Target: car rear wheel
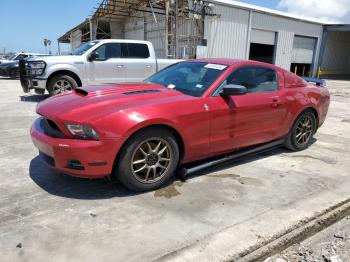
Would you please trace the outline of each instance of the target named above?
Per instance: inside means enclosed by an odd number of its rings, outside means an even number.
[[[157,189],[163,185],[170,179],[178,165],[179,157],[179,148],[176,139],[172,133],[166,129],[160,128],[148,128],[137,133],[129,139],[123,147],[117,160],[114,172],[114,176],[119,179],[121,183],[131,190],[141,192]]]
[[[76,81],[70,76],[62,74],[61,74],[53,77],[49,80],[47,88],[50,95],[55,95],[66,92],[70,91],[78,87],[78,85]]]
[[[309,143],[313,136],[316,130],[317,126],[316,127],[317,122],[315,114],[310,110],[307,110],[302,113],[299,116],[294,123],[288,135],[285,142],[285,147],[293,151],[297,151],[305,149],[309,146]]]

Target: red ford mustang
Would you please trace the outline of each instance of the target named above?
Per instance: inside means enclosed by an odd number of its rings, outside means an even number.
[[[220,59],[187,60],[171,66],[157,73],[141,83],[106,84],[99,86],[90,86],[52,97],[40,103],[37,108],[37,113],[41,115],[34,123],[31,129],[32,140],[44,160],[59,171],[75,176],[90,178],[100,178],[112,174],[131,190],[140,191],[152,190],[161,186],[172,176],[178,166],[232,152],[239,152],[247,148],[271,142],[278,141],[291,150],[301,150],[306,148],[313,135],[325,120],[330,101],[330,95],[325,87],[309,83],[289,72],[272,65],[258,62]]]

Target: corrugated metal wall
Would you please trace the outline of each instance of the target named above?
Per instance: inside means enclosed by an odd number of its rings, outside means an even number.
[[[323,31],[322,25],[309,22],[300,21],[273,15],[252,11],[251,22],[251,27],[249,27],[249,10],[245,10],[227,5],[216,4],[214,8],[213,12],[221,17],[206,17],[205,22],[205,36],[208,40],[207,57],[222,57],[242,59],[248,59],[248,52],[246,52],[250,44],[250,34],[253,29],[259,29],[277,33],[276,49],[275,56],[275,64],[288,70],[290,69],[294,37],[296,35],[312,37],[317,38],[317,45],[314,57],[314,65],[316,65],[318,60],[320,44]],[[316,66],[313,67],[314,73],[316,72]]]
[[[282,30],[279,30],[277,36],[277,42],[275,58],[275,63],[276,65],[288,70],[290,69],[292,53],[294,37],[294,33]]]
[[[145,16],[146,25],[145,40],[152,42],[153,45],[155,49],[156,56],[160,58],[165,58],[165,48],[166,50],[165,43],[165,16],[160,15],[156,14],[157,23],[156,23],[152,14],[149,14]]]
[[[291,65],[291,58],[293,47],[294,35],[313,37],[317,38],[317,46],[314,54],[313,65],[317,64],[318,60],[320,44],[323,31],[322,25],[309,22],[306,22],[264,13],[257,12],[222,4],[214,4],[213,13],[219,16],[206,16],[205,20],[204,37],[207,41],[206,57],[219,57],[243,59],[248,59],[249,55],[250,40],[251,32],[255,29],[268,31],[276,34],[275,64],[289,70]],[[155,47],[156,53],[159,57],[165,57],[165,23],[164,16],[157,15],[157,24],[151,14],[140,14],[141,18],[128,18],[125,24],[125,38],[130,39],[138,39],[151,41]],[[178,28],[178,35],[196,35],[200,34],[198,27],[189,26],[193,21],[187,20],[179,21]],[[184,47],[185,53],[187,54],[186,46],[189,46],[188,39],[185,41],[180,38],[178,42],[180,47]],[[200,44],[200,40],[194,38],[192,45]],[[317,66],[313,66],[314,74]]]
[[[290,70],[291,62],[291,58],[293,47],[294,35],[312,37],[316,38],[316,46],[314,54],[313,65],[312,69],[314,76],[316,73],[320,46],[323,30],[323,26],[320,24],[318,24],[307,22],[266,14],[261,13],[253,12],[252,19],[252,28],[274,31],[278,34],[277,46],[275,60],[275,64],[287,70]]]
[[[327,42],[321,65],[321,69],[327,71],[350,72],[350,32],[328,32]]]
[[[229,58],[246,59],[246,53],[247,39],[248,27],[249,11],[216,4],[213,11],[216,14],[220,14],[220,17],[210,17],[208,15],[205,19],[205,23],[204,36],[207,40],[207,57],[220,57]]]

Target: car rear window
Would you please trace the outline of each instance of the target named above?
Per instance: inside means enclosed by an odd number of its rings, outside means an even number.
[[[147,44],[132,43],[128,43],[127,45],[126,43],[127,51],[125,55],[126,58],[149,58],[150,56],[149,49]]]

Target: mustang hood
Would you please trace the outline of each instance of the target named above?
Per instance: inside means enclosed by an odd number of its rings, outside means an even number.
[[[150,105],[154,106],[158,103],[164,103],[193,98],[177,91],[168,89],[160,85],[145,83],[123,83],[121,84],[107,84],[99,86],[90,86],[82,88],[78,88],[73,91],[49,98],[38,104],[37,113],[51,119],[60,121],[87,122],[94,119],[100,118],[108,114],[114,113],[119,111]]]

